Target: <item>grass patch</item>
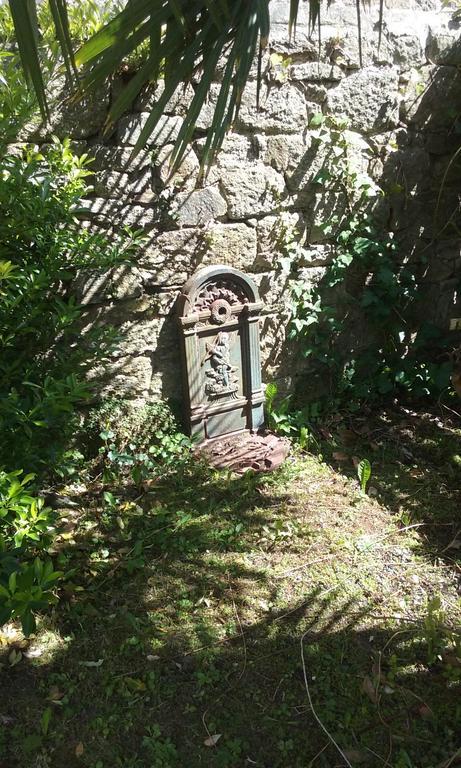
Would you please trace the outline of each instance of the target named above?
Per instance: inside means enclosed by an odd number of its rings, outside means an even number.
[[[318,717],[352,765],[434,768],[444,765],[458,750],[461,725],[458,568],[459,472],[460,432],[421,415],[378,415],[372,423],[334,424],[325,442],[323,459],[301,454],[272,475],[237,477],[195,465],[144,489],[90,485],[76,497],[79,507],[60,510],[63,526],[54,557],[71,572],[56,610],[42,619],[36,636],[25,641],[14,623],[4,627],[0,640],[2,691],[0,710],[0,768],[152,768],[197,767],[324,768],[346,764],[314,717],[309,696]],[[368,495],[361,493],[352,460],[367,457],[373,465]]]

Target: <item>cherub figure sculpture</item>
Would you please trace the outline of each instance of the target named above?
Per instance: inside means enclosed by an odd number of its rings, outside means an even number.
[[[205,374],[212,380],[207,382],[206,388],[207,393],[211,395],[228,394],[236,392],[238,388],[237,377],[233,376],[237,368],[230,363],[230,334],[220,330],[212,344],[206,344],[206,354],[204,358],[203,363],[210,359],[211,367]]]

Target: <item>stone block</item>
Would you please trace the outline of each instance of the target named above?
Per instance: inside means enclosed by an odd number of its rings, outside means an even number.
[[[174,115],[184,117],[193,99],[195,93],[191,84],[180,86],[167,103],[164,108],[163,113],[167,115]],[[134,103],[134,111],[139,112],[147,112],[151,111],[160,98],[164,91],[164,81],[160,80],[156,83],[145,87]]]
[[[64,77],[59,79],[48,95],[51,106],[50,120],[46,123],[41,122],[39,115],[35,117],[19,131],[18,141],[39,141],[50,140],[53,135],[61,139],[69,137],[76,140],[85,140],[100,133],[105,121],[109,105],[109,85],[103,86],[96,92],[77,101],[70,100]]]
[[[209,222],[223,217],[227,211],[226,202],[216,187],[207,187],[190,192],[181,192],[174,196],[171,207],[171,215],[180,227],[194,227],[203,225]]]
[[[258,271],[263,272],[278,269],[278,259],[284,255],[285,245],[286,247],[285,236],[286,229],[288,225],[291,232],[296,231],[303,232],[304,228],[304,223],[299,213],[295,212],[285,212],[283,220],[277,215],[267,216],[258,220],[256,228],[257,236],[257,263]]]
[[[143,291],[141,274],[138,268],[131,265],[120,265],[103,274],[95,272],[81,271],[77,276],[74,282],[74,288],[78,302],[83,306],[101,303],[105,301],[131,299],[140,297]]]
[[[205,234],[205,240],[207,248],[206,262],[211,264],[215,263],[224,264],[245,271],[253,271],[256,258],[256,230],[242,222],[232,224],[218,224],[210,227]]]
[[[398,122],[398,73],[396,68],[392,67],[379,68],[375,67],[367,67],[343,79],[339,85],[328,92],[326,109],[328,113],[346,116],[349,120],[352,129],[366,133],[381,132],[388,130],[396,126]]]
[[[123,214],[123,207],[118,200],[96,197],[89,199],[82,199],[79,213],[80,217],[96,223],[102,228],[108,228],[118,223]]]
[[[459,37],[459,30],[455,29],[449,29],[438,24],[430,26],[426,44],[425,54],[428,60],[439,65],[459,66],[461,63],[461,44],[458,39]]]
[[[149,356],[137,356],[135,357],[124,357],[108,362],[104,365],[97,366],[90,371],[88,375],[89,380],[101,397],[135,398],[144,399],[148,396],[152,378],[152,364]]]
[[[221,169],[251,162],[259,157],[259,148],[257,136],[245,136],[238,134],[230,133],[225,137],[221,150],[217,153],[214,164],[208,169],[207,178],[207,182],[211,184],[219,182]],[[205,139],[201,138],[194,143],[194,147],[199,158],[203,159],[203,154]]]
[[[181,370],[179,335],[176,317],[169,317],[161,324],[156,350],[151,354],[152,374],[150,394],[159,396],[163,398],[177,400],[183,404],[183,394]]]
[[[93,181],[94,193],[101,198],[123,198],[127,193],[127,189],[129,182],[129,178],[128,174],[110,170],[102,171],[96,174]]]
[[[308,149],[310,142],[309,136],[296,134],[288,135],[282,135],[257,136],[260,149],[259,156],[263,163],[270,166],[280,173],[286,172],[289,169],[293,171],[297,166]]]
[[[142,150],[133,158],[132,148],[112,145],[97,144],[89,146],[86,150],[91,158],[93,158],[91,168],[95,170],[105,170],[122,171],[128,173],[136,172],[151,165],[152,157],[152,150],[148,149]]]
[[[167,232],[156,231],[152,233],[139,254],[137,264],[143,272],[143,279],[151,286],[169,285],[179,286],[186,281],[188,277],[197,265],[201,263],[207,250],[205,236],[203,230],[186,229]]]
[[[268,88],[264,84],[261,91],[259,111],[257,107],[256,96],[256,82],[250,81],[244,89],[240,111],[236,121],[236,128],[251,132],[286,133],[296,133],[304,130],[308,121],[308,116],[318,110],[318,105],[310,105],[306,102],[303,90],[290,83],[286,83],[282,85],[274,85]]]
[[[171,170],[171,158],[174,146],[170,143],[161,148],[154,157],[153,162],[154,173],[160,183],[162,188],[166,186],[170,189],[174,190],[191,191],[195,189],[200,168],[200,164],[196,154],[192,148],[188,148],[179,166],[172,175]]]
[[[158,201],[159,197],[158,191],[154,189],[155,185],[152,166],[150,166],[143,169],[137,174],[132,177],[129,187],[129,192],[130,202],[136,205],[152,205]]]
[[[344,72],[337,66],[328,62],[312,61],[292,64],[289,68],[289,79],[296,81],[307,81],[311,83],[338,83],[344,76]]]
[[[211,84],[207,98],[202,106],[196,121],[196,128],[200,131],[208,130],[212,123],[215,108],[218,98],[221,86],[216,83]]]
[[[124,145],[135,146],[149,117],[150,113],[143,112],[138,114],[128,115],[122,118],[119,122],[117,129],[117,137],[119,144]],[[178,136],[182,121],[180,117],[162,115],[153,131],[147,141],[148,146],[160,147],[168,143],[174,142]]]
[[[133,356],[145,355],[156,350],[161,321],[159,317],[149,318],[145,319],[144,317],[134,321],[129,318],[117,328],[117,336],[114,348],[111,355],[115,359]]]
[[[326,235],[324,231],[324,226],[328,224],[333,227],[333,234],[338,231],[342,217],[346,213],[348,202],[344,194],[330,191],[323,191],[314,195],[311,208],[307,217],[309,221],[309,233],[308,237],[310,243],[320,243],[331,238],[332,233]]]
[[[288,248],[290,249],[298,267],[321,267],[330,263],[334,255],[334,248],[328,244],[313,244],[306,241],[310,224],[299,212],[284,213],[283,222],[278,216],[266,217],[258,221],[257,228],[258,245],[256,265],[259,271],[278,270],[279,266],[279,260],[285,256]]]
[[[228,204],[228,215],[230,219],[238,219],[271,213],[279,208],[286,192],[284,178],[273,169],[259,162],[243,166],[228,167],[221,174],[221,184],[224,196]]]

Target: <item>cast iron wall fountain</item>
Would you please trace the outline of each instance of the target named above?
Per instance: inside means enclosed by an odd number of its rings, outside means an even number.
[[[260,314],[263,307],[256,284],[241,271],[220,265],[201,269],[184,285],[178,301],[178,311],[182,342],[186,420],[190,432],[203,452],[215,466],[226,466],[240,471],[250,468],[260,470],[272,468],[281,463],[287,452],[286,444],[273,435],[264,434],[264,396],[261,379],[260,342]]]

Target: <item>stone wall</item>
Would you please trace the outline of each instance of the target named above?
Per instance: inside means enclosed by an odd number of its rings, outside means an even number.
[[[430,311],[443,328],[461,309],[455,307],[460,273],[459,240],[447,232],[435,236],[433,217],[435,193],[458,140],[453,129],[453,117],[461,103],[458,69],[461,59],[456,43],[459,33],[451,11],[435,0],[389,0],[385,4],[383,37],[378,51],[378,4],[363,9],[363,65],[360,69],[355,2],[333,2],[322,18],[320,60],[317,39],[309,37],[307,7],[302,3],[295,41],[288,41],[287,23],[289,0],[271,0],[271,45],[264,62],[264,83],[260,109],[256,110],[256,83],[252,78],[244,92],[240,115],[204,185],[196,188],[199,162],[218,87],[219,70],[210,100],[200,115],[193,143],[179,170],[168,180],[168,158],[194,88],[190,85],[172,99],[148,148],[133,161],[129,156],[161,87],[139,97],[110,137],[103,139],[101,130],[112,96],[125,86],[121,78],[96,99],[74,108],[63,106],[55,112],[51,126],[27,134],[45,142],[48,134],[69,135],[94,157],[94,194],[88,201],[91,221],[108,230],[125,225],[145,231],[146,242],[135,265],[116,269],[101,280],[82,274],[78,284],[79,297],[86,307],[86,322],[108,321],[121,329],[120,344],[109,364],[94,373],[105,380],[105,391],[140,398],[180,398],[178,339],[173,307],[181,285],[199,266],[222,262],[250,273],[258,285],[266,305],[262,330],[264,380],[276,379],[289,389],[297,372],[285,340],[289,295],[288,278],[280,266],[279,215],[285,211],[296,225],[304,242],[303,275],[308,283],[319,280],[332,253],[319,228],[337,204],[311,183],[318,166],[309,124],[316,112],[346,116],[356,140],[356,159],[390,190],[381,213],[387,227],[395,231],[404,256],[424,244],[428,265],[422,280],[431,296]],[[447,207],[458,205],[456,185],[447,184]]]

